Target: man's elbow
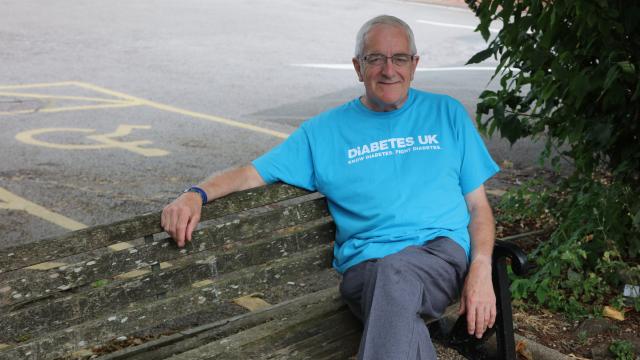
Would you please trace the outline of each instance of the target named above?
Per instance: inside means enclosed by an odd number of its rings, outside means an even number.
[[[266,184],[260,175],[252,164],[244,166],[241,170],[242,170],[242,176],[244,180],[243,183],[244,183],[243,188],[248,189],[257,187],[262,186]]]

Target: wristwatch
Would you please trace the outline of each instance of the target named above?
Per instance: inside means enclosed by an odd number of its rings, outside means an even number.
[[[204,205],[207,203],[208,199],[206,192],[201,188],[196,186],[192,186],[184,190],[183,193],[194,192],[194,193],[198,193],[200,196],[202,201],[202,205]]]

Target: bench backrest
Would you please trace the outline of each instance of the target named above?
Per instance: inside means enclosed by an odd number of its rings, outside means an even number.
[[[332,246],[335,230],[323,197],[284,184],[275,184],[230,195],[204,206],[201,224],[194,233],[192,242],[180,250],[159,226],[160,213],[153,213],[114,223],[76,231],[62,236],[0,250],[0,359],[82,357],[101,351],[108,351],[107,346],[126,346],[126,341],[146,341],[157,336],[232,317],[269,305],[281,303],[337,285],[338,277],[331,268]]]

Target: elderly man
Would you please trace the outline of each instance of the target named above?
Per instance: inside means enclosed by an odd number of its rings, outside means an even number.
[[[279,181],[323,193],[328,199],[329,208],[337,227],[333,266],[343,275],[340,292],[352,311],[363,321],[364,329],[358,356],[362,359],[436,359],[427,328],[419,315],[440,316],[448,304],[461,295],[460,314],[466,313],[469,333],[478,337],[494,324],[496,311],[491,275],[491,258],[494,241],[494,219],[482,184],[498,170],[462,106],[450,97],[423,92],[409,87],[419,61],[412,31],[406,23],[395,17],[382,15],[365,22],[357,35],[355,56],[352,61],[359,80],[364,83],[365,95],[307,121],[285,141],[247,166],[226,172],[187,190],[163,210],[162,225],[181,247],[188,241],[199,220],[202,204],[233,192]]]

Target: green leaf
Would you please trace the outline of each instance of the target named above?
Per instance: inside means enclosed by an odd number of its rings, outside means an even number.
[[[492,48],[488,48],[486,49],[481,51],[477,53],[470,58],[465,65],[474,64],[480,63],[488,58],[494,54],[494,52]]]
[[[623,73],[627,74],[634,75],[636,71],[635,68],[634,64],[628,61],[621,61],[623,62],[618,62],[617,64],[622,71]]]
[[[535,294],[536,298],[539,303],[544,303],[547,298],[548,292],[542,287],[538,287],[535,292]]]
[[[603,84],[603,92],[607,92],[605,91],[610,88],[612,83],[617,80],[620,74],[618,67],[613,66],[615,67],[611,67],[607,73],[605,80]]]
[[[477,27],[474,31],[479,31],[481,35],[485,42],[489,40],[490,35],[489,26],[490,28],[491,21],[482,21]]]

